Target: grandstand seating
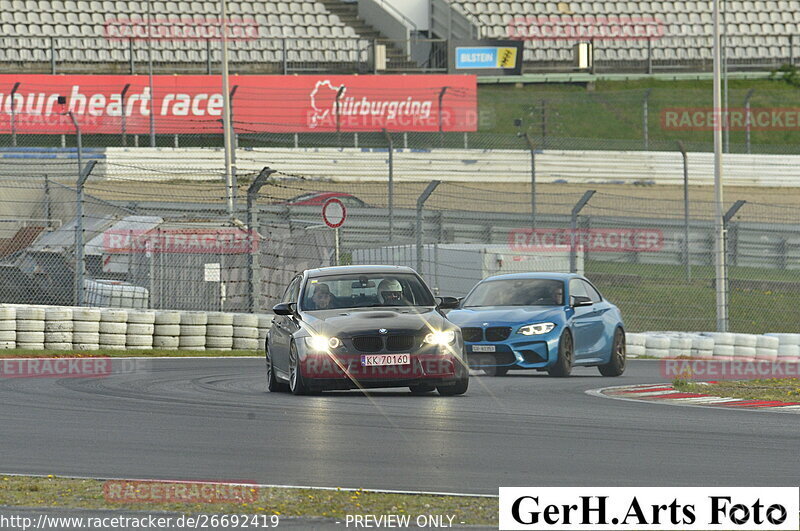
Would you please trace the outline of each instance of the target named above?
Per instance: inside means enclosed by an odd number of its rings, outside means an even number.
[[[49,62],[52,36],[58,62],[90,63],[129,62],[131,44],[127,38],[107,38],[127,35],[119,32],[119,22],[147,29],[148,1],[96,0],[0,0],[0,62]],[[353,62],[366,60],[369,42],[361,40],[354,28],[345,24],[321,2],[306,0],[252,2],[236,0],[228,0],[228,18],[232,24],[258,32],[250,39],[233,39],[229,41],[231,63],[270,63],[283,61],[283,50],[286,46],[286,59],[291,62]],[[213,25],[213,20],[219,16],[219,1],[153,1],[150,6],[153,25],[165,27],[173,23],[185,28],[198,24]],[[205,63],[208,44],[205,39],[152,39],[153,61],[157,63]],[[146,39],[138,38],[133,44],[134,62],[148,61]],[[212,42],[213,52],[218,57],[219,42]]]
[[[551,22],[568,25],[578,20],[588,20],[606,17],[651,17],[660,21],[664,34],[649,42],[645,39],[595,39],[595,61],[646,61],[649,55],[653,61],[691,63],[711,60],[712,24],[711,2],[707,1],[568,1],[503,1],[480,2],[461,0],[450,0],[452,4],[480,27],[482,36],[489,38],[506,38],[510,37],[509,24],[517,17],[544,17]],[[728,58],[741,64],[786,61],[797,57],[800,51],[800,36],[792,38],[800,29],[800,1],[729,0],[723,3],[727,10],[724,16]],[[531,39],[526,42],[524,60],[548,62],[570,61],[575,40]]]
[[[146,28],[148,6],[155,26],[167,27],[176,24],[184,28],[208,22],[218,16],[219,2],[196,0],[0,0],[0,64],[49,63],[53,54],[57,64],[94,65],[101,63],[140,64],[148,60],[148,47],[144,39],[108,38],[117,35],[114,22],[130,20],[131,24]],[[637,65],[648,62],[679,68],[711,63],[711,2],[691,0],[674,1],[658,0],[614,1],[592,0],[560,1],[481,1],[449,0],[452,5],[473,20],[485,38],[509,38],[515,18],[535,17],[561,26],[604,17],[650,17],[658,21],[663,34],[651,39],[595,39],[595,60],[598,64]],[[227,0],[230,21],[255,32],[250,39],[230,40],[230,61],[235,65],[255,67],[250,71],[280,71],[282,63],[292,63],[292,71],[313,70],[322,64],[346,64],[344,71],[367,71],[374,35],[362,35],[335,13],[334,0],[275,0],[261,1]],[[726,0],[727,55],[731,64],[774,66],[800,56],[800,19],[800,0]],[[220,43],[203,39],[152,39],[152,61],[157,65],[189,64],[202,71],[208,62],[218,63]],[[528,39],[525,45],[526,70],[572,64],[574,40]]]

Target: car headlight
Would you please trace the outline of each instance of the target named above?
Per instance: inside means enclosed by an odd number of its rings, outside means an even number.
[[[556,327],[555,323],[549,322],[544,323],[539,323],[531,324],[520,327],[517,333],[528,336],[545,334],[551,331]]]
[[[307,347],[315,351],[319,351],[323,352],[340,347],[342,343],[340,339],[336,337],[328,338],[324,336],[310,336],[304,338]]]
[[[452,330],[448,330],[444,331],[435,331],[430,333],[426,335],[424,339],[425,343],[435,345],[447,345],[452,344],[455,340],[455,332]]]

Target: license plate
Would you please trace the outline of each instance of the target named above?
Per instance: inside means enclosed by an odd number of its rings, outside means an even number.
[[[493,345],[473,345],[472,347],[472,351],[475,352],[496,352],[496,347]]]
[[[361,365],[366,367],[371,366],[406,365],[411,364],[410,354],[382,354],[378,355],[361,355]]]

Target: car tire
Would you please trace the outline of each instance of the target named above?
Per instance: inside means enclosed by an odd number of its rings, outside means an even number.
[[[290,347],[289,362],[289,389],[292,394],[297,395],[304,395],[310,393],[310,389],[302,374],[299,364],[299,359],[296,346],[294,342],[292,342]]]
[[[615,332],[609,363],[597,367],[602,376],[611,377],[617,377],[624,373],[626,365],[626,349],[625,336],[624,332],[621,328],[617,328]]]
[[[265,352],[267,388],[268,392],[284,392],[288,391],[288,384],[278,381],[275,375],[268,346],[268,343],[265,347]]]
[[[574,345],[572,336],[569,330],[565,330],[562,334],[559,343],[557,360],[552,366],[547,369],[548,375],[555,377],[566,377],[570,375],[574,357]]]
[[[487,367],[482,369],[485,375],[490,376],[506,376],[510,368],[508,367]]]
[[[437,386],[427,383],[420,384],[409,386],[410,392],[415,395],[419,395],[426,394],[435,391]]]
[[[454,384],[443,386],[437,386],[438,393],[443,396],[450,396],[463,395],[468,390],[469,380],[469,371],[463,362],[458,362],[458,367],[456,371],[457,378]]]

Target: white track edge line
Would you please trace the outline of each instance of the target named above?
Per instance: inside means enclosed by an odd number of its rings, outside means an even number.
[[[464,497],[498,498],[500,495],[427,491],[378,489],[343,487],[328,487],[293,485],[284,485],[249,483],[241,483],[221,481],[201,480],[191,480],[139,479],[112,477],[103,477],[81,476],[11,473],[0,472],[0,475],[18,477],[29,477],[59,479],[71,479],[84,480],[141,482],[166,483],[205,483],[225,485],[265,488],[275,488],[298,489],[351,492],[357,491],[375,493],[441,496]]]

